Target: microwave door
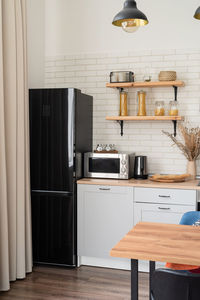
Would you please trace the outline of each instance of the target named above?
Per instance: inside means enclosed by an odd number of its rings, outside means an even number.
[[[89,158],[89,172],[100,173],[106,173],[119,174],[120,172],[120,158]]]
[[[116,178],[116,179],[120,178],[120,158],[110,158],[90,157],[88,163],[88,173],[90,177],[105,178]]]

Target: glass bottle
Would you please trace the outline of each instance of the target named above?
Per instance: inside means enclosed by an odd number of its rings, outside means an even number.
[[[138,94],[138,111],[137,115],[140,116],[146,116],[146,92],[142,91],[139,91]]]
[[[149,66],[145,66],[144,71],[145,69],[145,73],[143,79],[145,82],[150,82],[151,80],[150,70]]]
[[[165,115],[164,102],[165,101],[156,101],[155,104],[155,116],[164,116]]]
[[[169,104],[169,116],[178,116],[178,102],[176,101],[170,101]]]
[[[127,92],[122,91],[121,93],[120,91],[120,111],[119,115],[122,116],[126,116],[128,115],[127,102]]]

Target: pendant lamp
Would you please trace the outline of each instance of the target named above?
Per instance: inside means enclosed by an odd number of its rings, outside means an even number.
[[[134,32],[141,26],[147,25],[149,23],[147,18],[137,7],[137,5],[135,1],[133,0],[126,0],[124,4],[124,8],[114,17],[112,24],[115,26],[122,27],[123,30],[130,33]]]
[[[194,19],[195,18],[199,20],[200,20],[200,8],[199,6],[194,15]]]

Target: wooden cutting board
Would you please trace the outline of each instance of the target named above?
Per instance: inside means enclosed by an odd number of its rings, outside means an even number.
[[[184,182],[189,176],[190,178],[190,174],[174,175],[175,174],[164,175],[156,174],[154,175],[148,179],[155,182],[171,183],[180,182]]]
[[[169,183],[184,182],[185,180],[186,179],[181,179],[177,180],[179,179],[175,180],[177,179],[172,180],[168,179],[156,179],[150,178],[148,179],[155,182]]]

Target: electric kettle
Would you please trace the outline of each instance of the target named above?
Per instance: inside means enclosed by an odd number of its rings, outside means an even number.
[[[134,173],[134,178],[137,179],[146,179],[148,178],[147,163],[147,156],[135,156]]]

